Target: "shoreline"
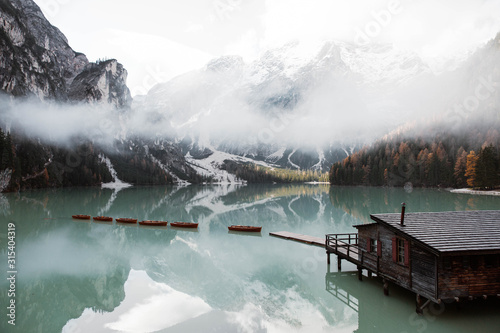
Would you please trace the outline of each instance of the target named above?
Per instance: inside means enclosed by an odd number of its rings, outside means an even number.
[[[487,195],[500,196],[500,190],[484,191],[480,190],[476,190],[465,188],[461,188],[463,189],[451,189],[450,192],[453,193],[469,194],[474,195]]]

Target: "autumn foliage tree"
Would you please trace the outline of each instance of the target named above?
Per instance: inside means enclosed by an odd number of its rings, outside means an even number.
[[[409,139],[397,138],[382,140],[375,143],[370,147],[365,147],[332,166],[329,174],[330,184],[335,185],[403,186],[408,183],[418,187],[461,187],[465,186],[487,188],[492,188],[500,185],[498,152],[500,144],[500,137],[496,131],[488,131],[483,138],[481,149],[481,131],[475,132],[471,131],[463,136],[449,134],[443,134],[432,137]],[[485,142],[493,142],[486,146]]]
[[[476,182],[476,167],[478,158],[477,157],[474,151],[470,151],[470,152],[467,156],[466,163],[466,167],[465,176],[467,179],[467,185],[470,187],[474,187],[477,185]]]

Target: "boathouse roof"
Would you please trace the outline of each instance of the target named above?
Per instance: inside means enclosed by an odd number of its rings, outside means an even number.
[[[369,215],[373,220],[392,229],[397,233],[404,234],[415,241],[424,245],[438,254],[458,254],[457,252],[465,254],[472,251],[478,251],[486,253],[500,253],[500,210],[488,211],[461,211],[439,212],[405,213],[404,224],[401,225],[401,213],[383,214],[375,214]]]

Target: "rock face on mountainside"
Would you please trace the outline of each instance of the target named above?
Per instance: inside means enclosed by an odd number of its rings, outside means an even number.
[[[43,187],[78,186],[88,186],[120,181],[136,184],[170,184],[173,179],[166,167],[179,169],[188,179],[194,171],[186,167],[182,156],[177,153],[175,147],[165,144],[165,149],[149,150],[131,140],[117,138],[113,149],[103,149],[95,136],[75,138],[72,142],[57,142],[37,137],[15,122],[9,121],[9,112],[16,112],[20,99],[29,98],[35,103],[29,105],[37,108],[36,99],[51,103],[43,103],[49,110],[52,103],[82,103],[104,106],[108,109],[129,110],[132,100],[126,81],[128,72],[114,59],[90,63],[85,55],[74,51],[61,31],[48,22],[38,6],[31,0],[1,0],[0,8],[0,115],[0,191],[13,191]],[[126,116],[126,112],[117,112],[116,117]],[[105,162],[114,164],[113,170]]]
[[[131,102],[130,92],[125,84],[127,74],[121,65],[113,60],[97,64],[90,63],[84,54],[76,52],[69,46],[68,41],[61,31],[48,22],[38,6],[32,0],[7,0],[0,2],[0,88],[8,94],[16,97],[25,96],[35,96],[42,100],[47,99],[61,101],[75,100],[108,103],[118,108],[130,106]],[[75,93],[79,88],[86,88],[80,93]]]
[[[110,104],[120,108],[129,108],[132,102],[129,90],[126,84],[127,72],[120,63],[113,59],[97,63],[91,63],[86,66],[83,71],[76,76],[72,82],[69,88],[68,96],[71,100],[102,104]]]

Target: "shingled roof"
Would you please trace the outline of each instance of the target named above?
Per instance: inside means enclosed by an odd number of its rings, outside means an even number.
[[[392,229],[397,233],[404,234],[418,242],[428,247],[435,252],[451,254],[457,252],[464,252],[477,251],[495,253],[500,253],[500,210],[493,211],[464,211],[409,213],[405,214],[404,225],[400,225],[401,219],[401,213],[383,214],[374,214],[370,215],[374,221],[387,226]]]

